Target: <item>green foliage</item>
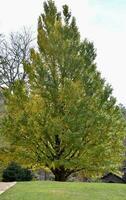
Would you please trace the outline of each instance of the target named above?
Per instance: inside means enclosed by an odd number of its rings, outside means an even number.
[[[120,109],[120,110],[125,120],[126,120],[126,107],[122,104],[119,105]]]
[[[28,181],[32,180],[32,175],[31,171],[25,168],[23,168],[19,165],[14,162],[11,162],[3,172],[3,176],[2,174],[3,180],[4,182],[19,181]]]
[[[53,1],[50,0],[44,3],[44,13],[39,17],[38,24],[38,51],[31,50],[30,62],[24,62],[24,69],[28,78],[27,82],[20,80],[15,81],[11,89],[7,89],[4,94],[6,99],[7,115],[3,122],[3,126],[2,133],[8,138],[11,143],[11,151],[16,159],[25,160],[26,163],[38,164],[39,166],[44,165],[50,169],[55,174],[55,180],[65,180],[72,173],[83,169],[85,173],[92,172],[99,172],[117,168],[123,156],[123,142],[125,131],[125,123],[115,99],[112,95],[112,88],[102,79],[95,63],[96,52],[92,43],[87,40],[81,41],[75,18],[71,17],[68,7],[64,5],[62,15],[57,10]]]

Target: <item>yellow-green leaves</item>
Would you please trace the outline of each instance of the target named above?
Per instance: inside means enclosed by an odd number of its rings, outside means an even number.
[[[122,157],[123,145],[123,140],[125,133],[125,123],[113,97],[111,87],[105,83],[97,69],[96,65],[94,61],[96,54],[93,44],[87,41],[81,42],[79,32],[77,28],[75,19],[71,19],[71,15],[68,10],[68,7],[64,7],[64,12],[65,22],[57,11],[54,2],[51,0],[44,4],[44,14],[40,16],[38,24],[38,51],[32,49],[29,63],[24,63],[24,67],[27,77],[27,82],[16,81],[13,86],[12,90],[7,90],[5,95],[6,99],[7,113],[3,126],[3,133],[16,147],[13,153],[16,157],[23,156],[31,163],[48,167],[54,173],[56,177],[59,176],[59,180],[64,180],[72,173],[83,169],[87,171],[105,170],[118,165]],[[64,173],[64,177],[60,177]]]

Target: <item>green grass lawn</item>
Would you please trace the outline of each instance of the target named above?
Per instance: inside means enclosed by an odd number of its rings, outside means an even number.
[[[65,182],[67,183],[53,182],[39,182],[35,181],[37,182],[24,182],[18,183],[12,188],[7,191],[1,195],[0,196],[0,200],[126,200],[126,185],[124,184],[119,184],[89,183],[71,183]]]

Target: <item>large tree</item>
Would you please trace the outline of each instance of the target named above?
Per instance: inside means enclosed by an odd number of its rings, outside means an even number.
[[[95,62],[96,52],[92,43],[87,40],[81,41],[79,32],[76,23],[75,18],[71,16],[67,5],[63,6],[63,14],[59,13],[53,1],[51,0],[44,3],[44,13],[39,17],[38,24],[38,51],[31,50],[30,62],[24,62],[24,69],[28,79],[27,83],[22,80],[15,81],[11,89],[6,90],[4,93],[6,100],[7,115],[3,123],[2,133],[11,141],[12,152],[15,158],[22,159],[33,164],[43,165],[49,168],[55,176],[55,181],[65,181],[69,175],[80,170],[90,171],[105,171],[109,169],[117,168],[123,154],[123,141],[125,130],[125,124],[115,100],[112,95],[112,89],[105,81],[101,76],[97,69]]]

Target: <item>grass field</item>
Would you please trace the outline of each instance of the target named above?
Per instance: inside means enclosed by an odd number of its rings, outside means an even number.
[[[12,188],[7,191],[1,195],[0,196],[0,200],[126,200],[126,185],[121,184],[117,184],[91,183],[72,183],[46,182],[27,182],[23,183],[18,183]]]

